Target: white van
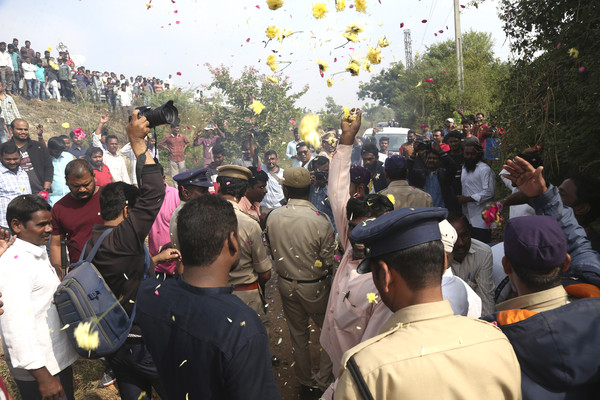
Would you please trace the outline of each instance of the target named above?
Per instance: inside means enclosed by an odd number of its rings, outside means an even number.
[[[364,133],[360,137],[365,144],[365,140],[374,137],[376,141],[377,147],[379,144],[379,139],[384,136],[389,138],[389,142],[388,151],[394,154],[399,154],[399,150],[402,144],[406,143],[407,139],[407,135],[409,130],[408,128],[394,127],[386,127],[382,128],[378,128],[375,136],[373,136],[373,129],[371,128],[366,129]]]

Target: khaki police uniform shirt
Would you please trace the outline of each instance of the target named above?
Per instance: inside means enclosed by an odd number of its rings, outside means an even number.
[[[266,232],[271,247],[276,271],[279,275],[290,279],[301,280],[313,280],[321,278],[330,273],[329,267],[333,265],[334,259],[334,251],[336,247],[334,229],[327,215],[318,211],[308,200],[290,199],[287,205],[274,210],[268,215]]]
[[[236,202],[229,200],[234,208],[238,223],[238,234],[240,250],[240,258],[238,266],[231,272],[230,270],[228,284],[233,285],[241,285],[250,284],[256,282],[258,278],[258,274],[269,271],[272,268],[271,261],[268,257],[266,248],[263,243],[262,238],[262,232],[258,222],[242,211]]]
[[[429,194],[422,190],[411,186],[404,180],[397,180],[389,183],[387,188],[378,193],[384,195],[392,194],[395,198],[394,209],[397,209],[405,207],[433,207],[432,198]]]
[[[471,399],[476,400],[509,399],[521,399],[521,374],[520,367],[510,342],[498,328],[484,321],[461,316],[454,316],[448,300],[410,306],[397,311],[382,328],[383,333],[356,346],[344,354],[342,365],[353,355],[362,375],[374,398],[378,400],[395,399]],[[333,399],[362,399],[357,386],[348,370],[344,367]]]

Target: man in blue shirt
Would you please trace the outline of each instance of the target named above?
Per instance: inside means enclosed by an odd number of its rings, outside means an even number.
[[[66,151],[65,152],[66,147],[64,141],[58,137],[53,137],[48,140],[47,145],[54,169],[53,179],[51,185],[51,191],[48,201],[52,206],[65,195],[70,193],[70,190],[66,183],[65,173],[65,169],[68,163],[74,159],[73,155]]]
[[[185,203],[177,218],[177,231],[184,272],[180,278],[170,279],[146,279],[138,290],[136,319],[141,328],[145,343],[157,367],[161,381],[170,399],[281,399],[272,370],[267,333],[258,316],[236,296],[232,295],[232,287],[227,285],[229,272],[236,267],[240,257],[237,220],[232,205],[220,196],[205,195]]]

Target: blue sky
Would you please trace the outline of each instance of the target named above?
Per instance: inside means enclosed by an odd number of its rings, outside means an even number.
[[[265,73],[272,73],[264,62],[274,49],[281,60],[292,62],[281,74],[290,77],[297,90],[309,84],[309,92],[299,100],[299,105],[316,111],[324,105],[326,96],[332,96],[337,103],[349,105],[361,104],[356,97],[360,82],[368,81],[371,75],[363,70],[357,78],[343,73],[334,77],[334,87],[328,88],[325,80],[331,72],[343,71],[351,55],[357,52],[364,56],[368,47],[376,44],[378,39],[385,35],[392,44],[381,52],[384,57],[381,65],[374,66],[374,74],[394,61],[404,61],[404,29],[411,29],[413,54],[424,51],[430,44],[454,38],[453,0],[367,0],[367,13],[359,13],[348,7],[355,0],[346,0],[346,11],[336,12],[333,0],[284,0],[284,6],[276,11],[269,10],[265,0],[152,0],[153,7],[147,9],[145,0],[61,0],[52,2],[43,0],[0,0],[0,13],[3,17],[3,40],[9,43],[17,36],[22,46],[27,38],[31,40],[33,49],[42,51],[50,45],[54,50],[61,41],[69,47],[71,55],[83,55],[86,68],[134,76],[139,74],[164,78],[172,74],[178,86],[186,87],[209,83],[210,77],[204,63],[230,66],[237,75],[245,65],[252,66]],[[465,0],[460,2],[467,7],[461,10],[462,32],[470,29],[492,33],[496,56],[504,60],[509,59],[509,50],[496,9],[498,0],[487,0],[476,9]],[[265,28],[270,25],[301,32],[264,48]],[[349,23],[358,23],[364,27],[360,43],[334,49],[347,41],[341,34]],[[317,20],[312,17],[312,5],[317,2],[325,2],[329,11],[325,18]],[[317,58],[330,62],[325,78],[320,77],[316,63]],[[438,30],[444,30],[443,34],[434,35]]]

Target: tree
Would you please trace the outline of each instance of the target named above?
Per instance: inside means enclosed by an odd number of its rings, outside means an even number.
[[[451,116],[458,105],[462,104],[467,111],[475,112],[482,111],[488,114],[494,114],[499,106],[497,82],[507,75],[507,65],[494,58],[492,47],[491,34],[470,31],[463,35],[463,52],[466,81],[464,93],[458,94],[455,49],[454,41],[450,40],[430,46],[423,55],[417,56],[413,67],[407,70],[401,62],[393,64],[362,86],[358,94],[360,99],[370,98],[392,109],[395,113],[396,120],[406,127],[415,127],[425,123],[432,127],[439,125],[447,118]],[[454,117],[458,119],[458,114],[454,113]]]
[[[595,1],[563,0],[548,1],[540,0],[502,0],[500,17],[504,20],[504,29],[510,39],[512,49],[516,54],[516,60],[506,84],[503,96],[502,116],[507,122],[507,133],[504,140],[505,151],[510,155],[517,153],[525,147],[537,144],[544,148],[545,173],[556,182],[572,171],[583,171],[598,176],[599,154],[600,146],[597,138],[600,127],[600,108],[598,98],[600,91],[600,80],[598,76],[600,69],[600,4]]]
[[[340,124],[341,117],[343,112],[343,106],[336,104],[332,96],[327,96],[326,99],[325,109],[318,112],[320,119],[321,125],[323,129],[331,128],[338,129]]]
[[[307,87],[293,94],[291,84],[287,77],[279,79],[277,83],[270,82],[265,74],[259,74],[256,69],[247,67],[242,71],[241,76],[237,78],[232,75],[230,69],[224,66],[214,67],[207,65],[212,75],[212,82],[208,85],[207,90],[217,89],[216,96],[207,100],[201,107],[206,121],[213,121],[227,132],[224,144],[230,161],[241,155],[241,144],[251,130],[255,130],[254,141],[261,155],[267,150],[275,150],[281,160],[285,153],[285,147],[291,136],[287,133],[293,126],[290,120],[298,121],[302,114],[302,110],[295,106],[295,102],[307,91]],[[264,108],[258,115],[250,107],[254,100],[262,102]]]

